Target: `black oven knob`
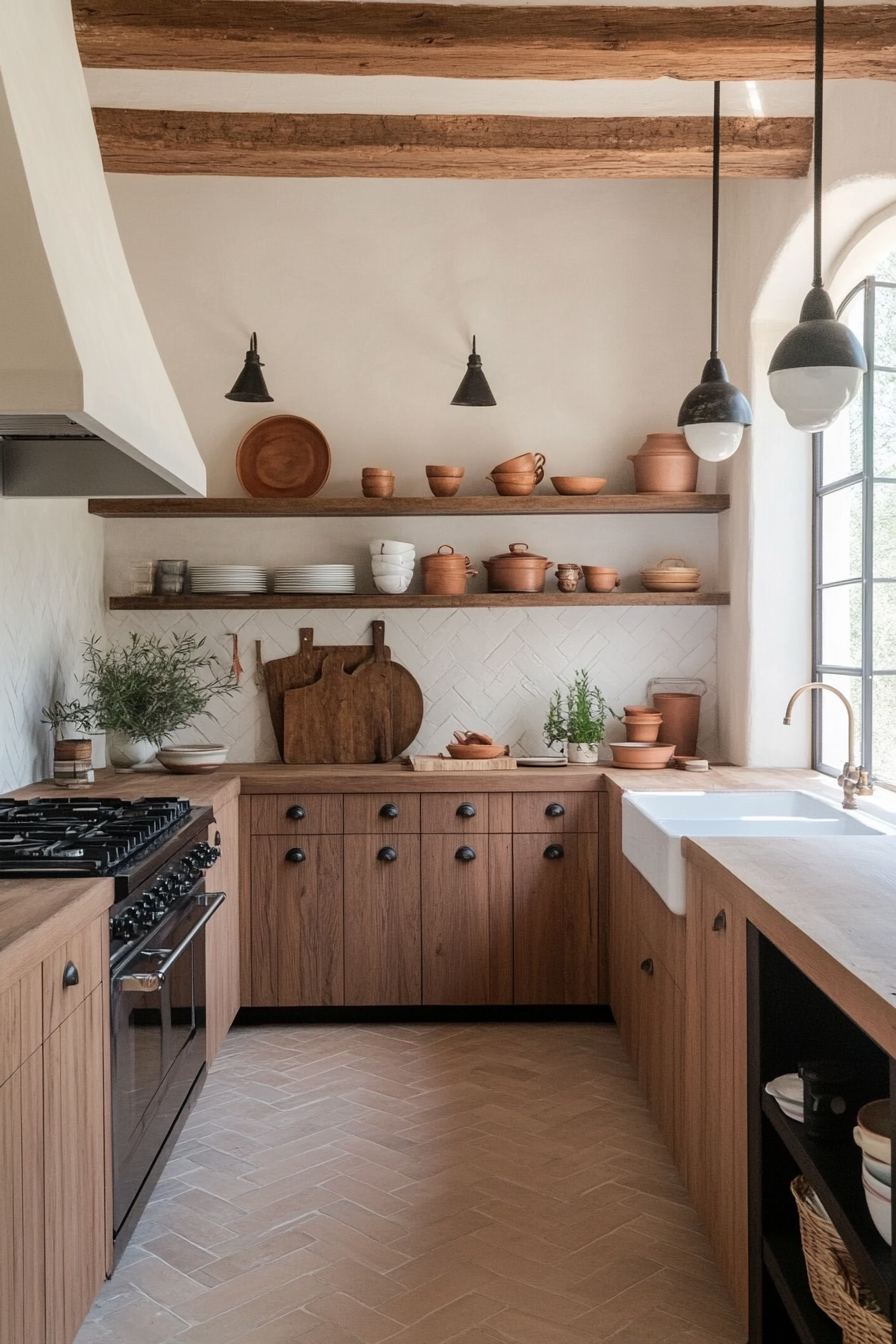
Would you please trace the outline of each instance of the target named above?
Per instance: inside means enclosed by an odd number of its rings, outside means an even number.
[[[138,926],[135,920],[128,914],[113,918],[110,931],[113,939],[118,940],[126,941],[136,936],[138,930]]]
[[[217,847],[204,843],[200,843],[191,853],[189,857],[191,861],[201,868],[206,869],[211,867],[216,861],[220,855],[220,851]]]

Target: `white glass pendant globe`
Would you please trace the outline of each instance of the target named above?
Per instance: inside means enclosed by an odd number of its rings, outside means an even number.
[[[830,428],[842,411],[855,397],[861,387],[864,369],[850,365],[826,366],[817,365],[801,368],[781,368],[769,373],[769,385],[773,398],[785,413],[789,423],[796,429],[812,433]]]
[[[732,422],[704,422],[684,425],[684,433],[689,447],[700,459],[711,462],[719,462],[730,458],[736,451],[742,440],[744,424]]]

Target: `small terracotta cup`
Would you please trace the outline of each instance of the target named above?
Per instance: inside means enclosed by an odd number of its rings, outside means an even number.
[[[465,470],[463,467],[430,465],[425,468],[430,490],[435,497],[450,497],[456,494],[460,487]]]
[[[619,586],[620,578],[617,570],[610,567],[582,566],[587,591],[598,593],[609,593]]]
[[[374,469],[365,469],[362,473],[362,492],[365,497],[372,498],[389,498],[394,494],[395,480],[394,472],[388,470]]]
[[[576,591],[577,587],[583,576],[581,567],[575,563],[559,563],[556,568],[557,587],[561,593],[572,593]]]

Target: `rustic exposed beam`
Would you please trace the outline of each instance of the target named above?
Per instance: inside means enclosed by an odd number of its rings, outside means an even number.
[[[73,0],[75,25],[84,65],[101,67],[370,75],[398,74],[472,78],[619,79],[809,79],[813,71],[814,9],[761,6],[683,8],[549,5],[515,6],[415,4],[378,0]],[[896,4],[830,7],[826,19],[826,74],[831,77],[892,79],[896,74]]]
[[[293,177],[356,177],[549,178],[618,177],[705,177],[711,173],[712,127],[711,118],[562,118],[503,116],[379,116],[344,114],[209,113],[97,108],[93,112],[105,168],[108,172]],[[723,173],[731,177],[800,177],[807,173],[811,149],[811,118],[722,119]]]

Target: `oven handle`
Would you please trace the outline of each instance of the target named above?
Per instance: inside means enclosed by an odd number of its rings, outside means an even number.
[[[203,893],[201,900],[207,907],[200,918],[177,947],[170,952],[155,972],[126,974],[116,977],[113,982],[119,988],[125,991],[148,992],[157,991],[164,983],[167,976],[176,962],[227,897],[224,892]]]

